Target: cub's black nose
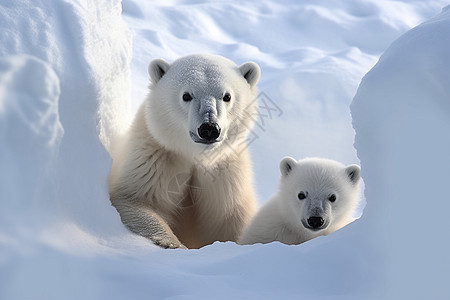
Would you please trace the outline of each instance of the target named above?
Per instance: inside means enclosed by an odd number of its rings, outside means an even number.
[[[313,228],[317,228],[321,227],[324,223],[324,219],[321,217],[309,217],[307,221],[308,225],[312,227]]]
[[[207,141],[213,141],[217,139],[219,137],[221,129],[217,123],[203,123],[198,129],[198,133],[201,138]]]

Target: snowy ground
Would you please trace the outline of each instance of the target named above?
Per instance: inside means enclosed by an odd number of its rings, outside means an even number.
[[[312,298],[317,299],[449,299],[450,291],[446,281],[450,276],[447,214],[450,209],[446,188],[449,182],[450,122],[450,9],[415,29],[407,31],[439,13],[448,1],[377,1],[373,0],[224,2],[124,0],[103,0],[94,2],[51,0],[17,0],[0,4],[0,171],[0,299],[210,299]],[[361,161],[367,204],[362,218],[336,233],[295,247],[279,244],[240,246],[233,243],[217,243],[199,250],[161,250],[124,229],[116,212],[109,204],[106,181],[111,162],[107,151],[112,137],[123,130],[147,92],[147,66],[151,59],[162,57],[169,61],[186,54],[206,52],[224,55],[239,64],[252,60],[262,68],[260,107],[263,117],[255,130],[258,139],[249,146],[252,153],[259,203],[263,203],[275,191],[279,176],[278,163],[283,156],[322,156],[348,163],[359,163],[353,144],[356,130],[356,149]],[[389,46],[380,61],[364,79],[356,95],[359,82]]]

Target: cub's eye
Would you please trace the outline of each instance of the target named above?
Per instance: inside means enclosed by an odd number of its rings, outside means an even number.
[[[298,198],[301,200],[304,200],[307,196],[307,191],[306,193],[302,191],[298,194]]]
[[[336,201],[336,197],[335,194],[331,194],[328,199],[330,202],[335,202]]]
[[[185,92],[182,97],[183,101],[187,102],[192,100],[192,96],[187,92]]]
[[[228,93],[226,93],[223,97],[223,101],[228,102],[231,100],[231,95]]]

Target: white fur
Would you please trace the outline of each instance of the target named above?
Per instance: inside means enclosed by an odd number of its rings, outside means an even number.
[[[210,55],[191,55],[179,59],[170,64],[160,59],[150,62],[149,73],[152,80],[150,94],[140,108],[130,129],[119,150],[113,152],[113,165],[109,180],[111,201],[118,211],[124,224],[132,231],[150,239],[160,246],[168,248],[197,248],[218,241],[236,241],[245,226],[250,220],[256,209],[253,190],[250,160],[244,141],[254,122],[245,113],[255,113],[256,84],[260,73],[259,67],[253,63],[247,63],[239,67],[223,57]],[[206,120],[215,120],[222,130],[215,144],[196,143],[198,127]],[[186,180],[179,193],[172,193],[173,183],[178,181],[179,176]],[[183,95],[188,91],[194,98],[189,102],[183,101]],[[231,101],[225,102],[221,99],[225,93],[231,94]]]
[[[298,161],[286,156],[280,163],[281,177],[278,191],[260,210],[243,233],[239,240],[239,244],[268,243],[274,241],[279,241],[286,244],[299,244],[318,236],[328,234],[341,228],[354,220],[354,214],[358,204],[359,194],[358,184],[360,177],[360,168],[356,165],[345,166],[335,161],[317,158],[309,158]],[[324,219],[324,227],[316,231],[309,229],[307,219],[318,215]],[[308,196],[301,201],[298,196],[301,191]],[[333,193],[337,199],[332,203],[329,199]]]

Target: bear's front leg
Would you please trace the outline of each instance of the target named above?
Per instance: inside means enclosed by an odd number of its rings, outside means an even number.
[[[216,241],[232,241],[236,242],[243,230],[250,221],[256,211],[256,202],[252,185],[252,177],[249,158],[247,151],[242,151],[218,162],[214,165],[205,166],[199,165],[195,171],[192,185],[198,187],[199,193],[195,204],[197,209],[199,234],[201,238],[202,246],[210,244]]]
[[[116,201],[118,200],[110,199],[119,213],[122,221],[131,232],[145,237],[151,240],[155,244],[163,248],[167,248],[174,249],[178,248],[187,249],[179,240],[175,235],[165,220],[149,207],[132,203],[123,203],[127,200]]]

